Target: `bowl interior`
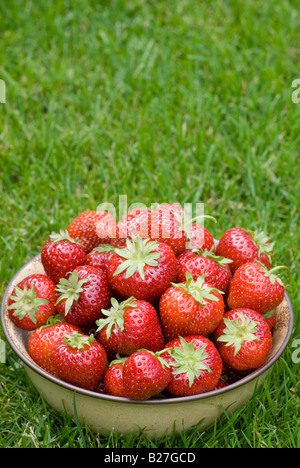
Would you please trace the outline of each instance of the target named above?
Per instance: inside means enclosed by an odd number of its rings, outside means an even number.
[[[7,305],[8,299],[14,288],[18,283],[26,277],[33,274],[46,274],[41,263],[40,256],[37,256],[27,263],[14,277],[7,288],[3,301],[1,311],[1,319],[5,335],[10,345],[15,352],[21,359],[26,364],[34,370],[49,379],[57,382],[57,380],[48,374],[33,361],[28,353],[27,345],[31,333],[22,330],[15,325],[10,319],[8,314]],[[280,357],[287,345],[291,336],[293,325],[293,312],[291,303],[287,292],[285,298],[281,304],[277,309],[277,319],[276,324],[272,332],[273,336],[273,346],[267,362],[261,367],[242,380],[255,378],[266,371]],[[215,392],[209,392],[209,394],[201,395],[197,396],[202,399],[205,395],[210,396]],[[91,393],[82,389],[81,392],[89,394]],[[95,393],[99,399],[102,395]],[[74,389],[76,387],[68,386]],[[147,404],[146,401],[141,403]],[[61,382],[62,386],[65,383]],[[238,383],[232,385],[238,385]]]

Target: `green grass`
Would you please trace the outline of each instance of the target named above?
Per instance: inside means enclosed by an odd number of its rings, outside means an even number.
[[[275,263],[288,265],[292,271],[289,292],[295,311],[294,339],[300,337],[299,313],[299,265],[300,257],[299,212],[300,174],[299,156],[300,142],[299,122],[300,106],[292,102],[292,81],[300,76],[300,22],[298,1],[227,0],[166,2],[161,0],[64,1],[44,2],[14,0],[0,3],[0,78],[6,82],[6,104],[0,104],[0,227],[0,296],[14,273],[40,250],[50,231],[59,230],[81,211],[95,208],[103,202],[117,203],[119,195],[127,194],[129,203],[140,202],[147,204],[156,202],[205,203],[205,211],[218,219],[218,225],[206,224],[217,238],[225,229],[235,225],[266,230],[276,243]],[[0,446],[5,447],[271,447],[300,447],[299,406],[299,364],[293,363],[291,343],[262,386],[248,404],[231,416],[226,416],[205,432],[189,430],[175,437],[151,441],[143,434],[124,436],[113,433],[106,438],[96,435],[49,408],[26,379],[23,369],[11,350],[7,349],[7,362],[1,366],[0,393]]]

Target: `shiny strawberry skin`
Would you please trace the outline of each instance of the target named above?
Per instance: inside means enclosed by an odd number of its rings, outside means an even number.
[[[123,373],[124,363],[118,362],[107,367],[104,374],[103,379],[103,383],[107,394],[120,397],[125,397],[123,387]]]
[[[268,268],[271,268],[271,263],[267,255],[263,253],[258,257],[259,249],[253,240],[252,236],[242,228],[232,228],[223,233],[216,248],[216,254],[232,260],[234,262],[229,265],[233,274],[242,264],[258,260]]]
[[[96,248],[92,250],[89,254],[86,255],[85,260],[85,264],[88,265],[95,267],[102,270],[102,271],[106,273],[107,271],[108,265],[112,256],[113,252],[114,251],[106,251],[108,252],[102,251],[104,252],[97,251],[97,246]]]
[[[76,268],[73,272],[77,272],[80,280],[88,280],[88,282],[84,285],[78,301],[73,305],[67,314],[65,309],[66,301],[65,299],[57,304],[57,309],[59,313],[67,322],[77,326],[86,328],[95,326],[95,321],[102,316],[101,310],[106,308],[110,305],[111,290],[105,273],[97,268],[88,265],[84,265]]]
[[[204,250],[206,249],[210,251],[215,251],[215,244],[214,239],[212,235],[209,230],[199,224],[192,224],[190,228],[190,239],[188,242],[188,250]]]
[[[108,242],[114,247],[118,247],[120,248],[126,246],[126,239],[135,236],[139,236],[144,239],[148,238],[148,225],[150,217],[151,211],[146,209],[134,209],[128,213],[125,219],[119,221],[116,225],[115,235]]]
[[[8,312],[10,319],[20,328],[24,330],[31,331],[35,330],[46,324],[48,318],[55,314],[57,296],[54,282],[46,276],[41,274],[35,274],[27,277],[16,286],[22,290],[27,287],[30,288],[33,284],[34,289],[37,294],[37,298],[47,300],[49,303],[38,306],[39,312],[35,314],[36,320],[36,324],[27,314],[21,319],[15,315],[17,309],[9,309]],[[16,303],[13,298],[16,296],[15,289],[14,289],[8,301],[8,307]]]
[[[218,265],[214,260],[207,258],[195,252],[189,251],[185,251],[177,257],[179,265],[178,281],[181,282],[185,280],[186,272],[190,272],[194,279],[204,274],[206,282],[213,284],[217,288],[226,293],[228,292],[232,277],[232,275],[229,264],[222,266]]]
[[[171,286],[164,293],[161,297],[159,304],[159,312],[164,334],[167,340],[171,340],[179,336],[200,335],[208,335],[217,327],[224,315],[224,301],[222,295],[217,292],[211,293],[219,300],[215,301],[207,299],[203,299],[203,307],[189,294],[183,289]],[[205,282],[204,286],[214,287]]]
[[[75,239],[78,239],[83,246],[86,253],[88,253],[101,244],[108,243],[109,230],[114,228],[115,220],[111,214],[103,211],[84,211],[72,221],[68,227],[68,231],[71,237]]]
[[[38,365],[49,373],[55,376],[55,372],[50,353],[53,346],[67,334],[69,334],[75,331],[81,333],[81,329],[66,322],[60,322],[55,324],[43,327],[34,331],[31,335],[28,342],[28,351],[30,356]]]
[[[84,345],[83,349],[72,348],[61,339],[51,348],[51,357],[55,372],[56,375],[62,380],[68,383],[88,390],[95,391],[97,388],[104,374],[107,364],[107,356],[105,350],[96,340],[90,346]]]
[[[153,352],[160,351],[164,346],[165,341],[158,316],[156,310],[149,302],[141,300],[134,301],[135,307],[126,307],[124,310],[124,328],[122,331],[117,325],[112,327],[110,338],[106,338],[107,326],[101,329],[95,338],[105,347],[109,355],[112,353],[127,356],[140,349],[146,349]]]
[[[248,308],[256,311],[263,315],[275,309],[280,305],[284,298],[285,288],[276,281],[273,285],[268,277],[267,278],[261,270],[261,266],[255,262],[245,264],[238,268],[238,269],[233,276],[230,287],[227,302],[231,309],[240,308]]]
[[[180,227],[180,222],[176,218],[172,211],[172,205],[168,206],[167,205],[163,208],[158,208],[152,212],[150,217],[148,237],[153,240],[165,243],[171,247],[174,252],[176,256],[183,252],[186,247],[187,238],[186,234]]]
[[[84,264],[85,258],[85,251],[81,245],[65,240],[59,242],[53,243],[50,238],[49,238],[43,246],[41,253],[41,261],[47,276],[55,283],[57,284],[61,278],[63,278],[77,267]]]
[[[257,331],[253,335],[258,339],[253,341],[245,340],[236,356],[235,353],[235,345],[226,346],[226,343],[218,341],[218,338],[223,335],[226,325],[223,319],[214,332],[214,340],[222,358],[230,367],[238,371],[248,371],[256,369],[263,365],[267,359],[272,347],[272,336],[269,326],[260,314],[253,310],[245,308],[237,308],[225,313],[224,318],[230,321],[236,320],[239,318],[239,314],[242,313],[244,317],[249,317],[251,321],[257,323],[256,327]]]
[[[170,382],[166,389],[171,394],[178,397],[187,396],[205,393],[214,390],[221,376],[223,367],[222,360],[218,351],[212,341],[205,337],[200,335],[191,335],[184,338],[187,343],[193,343],[195,350],[205,347],[204,352],[208,354],[208,356],[203,362],[209,367],[210,371],[200,369],[198,378],[196,376],[193,383],[190,387],[186,372],[175,374],[174,373],[177,369],[174,365],[174,360],[171,353],[167,351],[161,355],[166,360],[170,368],[172,375]],[[166,343],[165,349],[178,347],[181,348],[180,338],[176,338]]]
[[[125,362],[123,372],[123,388],[125,397],[133,400],[144,401],[161,392],[166,388],[170,381],[171,377],[171,373],[168,367],[163,367],[158,359],[146,350],[144,351],[138,351],[132,354]]]
[[[114,274],[120,264],[124,262],[124,259],[115,253],[113,254],[108,267],[107,276],[112,289],[124,299],[126,299],[132,296],[138,299],[152,303],[159,299],[163,292],[169,287],[171,282],[176,281],[178,273],[178,261],[171,247],[163,243],[159,243],[156,251],[161,254],[157,266],[150,266],[146,265],[144,272],[145,277],[143,280],[137,271],[131,277],[127,278],[124,272],[114,276]]]

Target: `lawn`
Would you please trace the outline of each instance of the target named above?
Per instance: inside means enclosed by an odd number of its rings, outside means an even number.
[[[218,224],[205,222],[216,238],[229,227],[239,226],[265,230],[276,243],[274,263],[289,266],[292,272],[288,290],[295,310],[295,327],[292,339],[300,339],[300,324],[298,310],[300,304],[299,281],[300,246],[299,223],[300,167],[300,105],[292,101],[292,82],[300,77],[300,27],[299,4],[298,0],[192,1],[168,2],[160,0],[55,1],[12,0],[0,3],[0,78],[6,83],[6,104],[0,104],[0,247],[0,292],[1,298],[10,279],[21,266],[39,252],[49,233],[63,228],[79,213],[105,202],[117,204],[119,195],[127,195],[129,204],[139,202],[148,205],[155,202],[205,203],[205,213],[216,217]],[[6,364],[0,366],[0,447],[29,448],[90,447],[229,448],[268,447],[291,448],[300,447],[299,363],[292,361],[292,341],[263,384],[246,405],[231,416],[225,416],[207,431],[188,430],[177,436],[150,441],[145,434],[123,436],[114,432],[106,437],[97,435],[48,407],[27,380],[19,361],[7,346]]]

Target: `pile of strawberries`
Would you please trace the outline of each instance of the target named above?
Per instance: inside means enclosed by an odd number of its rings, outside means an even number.
[[[51,375],[76,386],[93,391],[141,401],[156,397],[179,397],[199,394],[228,386],[264,364],[268,358],[272,345],[272,332],[276,319],[275,309],[284,300],[285,286],[275,271],[283,267],[272,267],[273,245],[264,234],[234,227],[226,230],[216,246],[211,232],[193,220],[187,227],[182,222],[182,208],[176,204],[164,204],[154,210],[136,209],[129,212],[126,218],[118,222],[106,211],[85,211],[72,221],[67,230],[50,236],[40,252],[45,273],[28,276],[15,287],[9,299],[8,308],[10,319],[19,327],[30,332],[28,351],[32,359]]]

